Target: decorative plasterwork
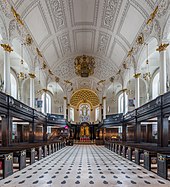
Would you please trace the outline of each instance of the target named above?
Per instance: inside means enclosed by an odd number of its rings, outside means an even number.
[[[108,47],[110,42],[111,36],[110,35],[103,32],[100,32],[99,34],[99,38],[98,43],[97,52],[104,55],[108,51]]]
[[[58,40],[60,45],[61,51],[63,55],[67,55],[70,54],[71,50],[70,41],[69,37],[69,33],[66,33],[58,37]]]
[[[132,41],[128,41],[128,39],[121,33],[122,29],[124,23],[126,18],[127,18],[127,14],[128,14],[131,7],[132,10],[136,10],[139,13],[138,16],[140,15],[142,17],[143,21],[149,16],[149,15],[143,7],[138,3],[136,2],[138,1],[132,0],[129,2],[128,0],[125,6],[124,11],[123,11],[121,20],[117,31],[117,35],[128,45],[126,46],[131,46],[133,44],[134,40]],[[136,37],[143,29],[145,25],[144,22],[142,23],[144,24],[141,24],[140,28],[138,28],[137,32],[133,32],[135,33],[134,38],[135,39]],[[133,27],[131,26],[133,25],[129,25],[129,29],[128,30]],[[132,18],[129,23],[134,23],[132,22],[131,22]],[[136,29],[136,27],[133,28]],[[135,20],[135,17],[134,18]],[[131,32],[130,33],[131,35]]]
[[[170,0],[143,0],[143,2],[136,0],[85,0],[46,0],[42,1],[38,0],[25,1],[21,0],[15,1],[16,8],[14,7],[21,16],[24,21],[25,28],[29,31],[34,31],[31,36],[34,36],[35,41],[33,43],[37,46],[33,50],[37,48],[41,51],[43,57],[49,57],[45,63],[46,66],[50,64],[50,66],[56,73],[62,80],[69,80],[73,82],[73,87],[82,88],[84,83],[88,83],[88,80],[77,80],[77,77],[74,72],[74,58],[79,55],[88,55],[96,57],[96,66],[94,74],[91,78],[95,81],[106,80],[115,75],[118,69],[122,68],[123,58],[125,52],[127,57],[127,51],[134,47],[133,55],[139,54],[139,48],[136,44],[136,37],[143,31],[145,42],[151,33],[154,37],[158,33],[158,37],[159,39],[163,31],[161,27],[163,26],[161,20],[165,21],[164,16],[168,11]],[[9,2],[13,5],[12,1],[2,0],[4,1],[0,1],[0,8],[5,15],[12,20],[14,16],[11,16]],[[150,25],[146,25],[146,22],[157,4],[159,8],[158,14]],[[9,29],[10,31],[10,36],[15,37],[20,30],[15,23],[11,21]],[[133,7],[135,11],[129,19],[124,26],[123,32],[120,32],[123,24],[127,18],[127,14],[129,7]],[[140,17],[139,22],[144,22],[137,30],[136,28],[137,23],[134,27],[130,26],[135,16]],[[37,8],[32,16],[31,14],[28,20],[26,20],[27,16],[38,6],[39,10]],[[89,83],[94,85],[93,81],[89,81]],[[116,57],[116,53],[120,58]],[[130,33],[133,36],[129,37]],[[49,72],[47,67],[46,70]]]
[[[11,18],[12,18],[12,14],[10,10],[11,8],[8,3],[7,1],[3,1],[1,0],[0,3],[0,7],[6,17]]]
[[[69,4],[71,19],[72,26],[85,25],[91,25],[95,26],[97,23],[98,10],[99,6],[99,0],[92,0],[90,1],[92,2],[94,1],[94,10],[90,10],[92,11],[94,12],[93,15],[93,21],[79,22],[74,21],[76,20],[74,10],[75,12],[74,8],[73,3],[74,0],[69,0]],[[83,1],[85,2],[86,0],[80,1],[78,2],[83,2]],[[89,10],[85,10],[88,12]]]
[[[99,80],[107,79],[108,78],[114,75],[115,71],[115,68],[117,72],[117,69],[114,63],[111,64],[109,61],[104,60],[97,57],[95,57],[95,64],[96,68],[95,68],[93,77],[95,77]],[[65,61],[61,63],[61,65],[55,67],[55,72],[57,76],[64,80],[67,79],[67,80],[71,80],[77,77],[74,71],[74,61],[75,57],[71,58],[70,58]]]
[[[115,73],[115,68],[116,70],[115,65],[116,64],[111,64],[110,62],[102,60],[103,59],[97,58],[96,61],[96,65],[95,72],[94,76],[98,78],[99,80],[104,79],[106,79],[114,75]]]
[[[20,31],[16,22],[16,20],[11,20],[9,24],[9,34],[11,41],[12,39],[13,38],[18,36],[19,33],[20,35]]]
[[[168,0],[162,0],[160,4],[159,5],[159,9],[158,16],[159,18],[165,15],[166,14],[170,4],[170,1]]]
[[[2,18],[1,17],[0,15],[0,32],[3,39],[6,39],[7,37],[6,25],[5,24]]]
[[[76,76],[74,69],[74,58],[71,58],[67,60],[60,65],[61,66],[56,67],[56,68],[55,72],[57,76],[62,77],[60,78],[64,80],[65,79],[70,80]]]
[[[48,38],[51,34],[51,31],[47,21],[45,12],[44,11],[43,6],[38,0],[35,4],[31,3],[28,10],[23,12],[23,18],[24,20],[27,24],[25,26],[30,33],[32,33],[34,40],[34,42],[35,40],[40,47]],[[38,13],[39,15],[39,23],[40,25],[37,25],[36,22],[32,21],[29,20],[33,18],[31,17],[37,16]],[[42,27],[38,33],[37,31],[40,26],[42,26]],[[31,26],[34,24],[35,28]],[[30,17],[30,14],[34,14],[32,15]],[[42,33],[42,28],[44,29]],[[37,10],[37,14],[35,13]],[[43,37],[40,35],[44,35]],[[37,18],[34,19],[37,20]],[[41,19],[41,23],[40,21]],[[41,40],[40,38],[41,36]]]
[[[91,90],[87,89],[83,89],[76,91],[72,96],[70,100],[70,104],[73,106],[78,107],[76,106],[82,102],[84,103],[89,102],[95,107],[95,106],[99,105],[99,99],[96,93]]]
[[[53,22],[54,27],[56,31],[61,29],[66,28],[67,24],[66,24],[65,9],[64,11],[63,1],[61,0],[48,0],[47,2],[46,0],[47,6],[49,10],[50,15]]]
[[[113,28],[114,28],[119,12],[121,7],[122,1],[123,0],[105,0],[104,3],[104,8],[103,13],[101,26],[105,28],[107,28],[111,30],[113,26]]]

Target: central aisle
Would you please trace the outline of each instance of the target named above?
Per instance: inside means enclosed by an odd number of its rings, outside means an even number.
[[[48,186],[61,187],[59,186],[68,187],[74,187],[78,186],[83,187],[94,186],[98,187],[111,186],[134,187],[155,186],[170,187],[170,182],[165,180],[137,165],[121,157],[107,149],[102,146],[88,145],[75,145],[71,147],[66,147],[61,150],[56,152],[48,157],[20,171],[5,179],[0,181],[0,186],[17,187],[29,187],[36,186],[41,187]]]

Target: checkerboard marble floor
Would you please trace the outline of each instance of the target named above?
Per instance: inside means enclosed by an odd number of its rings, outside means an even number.
[[[73,145],[75,146],[66,147],[39,161],[34,164],[29,166],[22,170],[15,173],[7,178],[0,181],[0,187],[41,187],[47,187],[45,186],[54,187],[91,187],[95,186],[100,187],[106,187],[104,186],[115,187],[119,186],[126,187],[160,187],[158,186],[166,187],[170,187],[170,181],[164,179],[151,172],[120,156],[114,153],[102,146],[88,145]]]

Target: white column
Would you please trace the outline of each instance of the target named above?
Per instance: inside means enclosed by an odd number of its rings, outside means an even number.
[[[142,73],[136,73],[135,75],[134,73],[135,81],[135,108],[138,108],[140,105],[140,89],[139,78],[141,74]]]
[[[36,77],[34,73],[29,73],[30,79],[30,107],[34,108],[35,106],[35,91],[34,78]],[[45,109],[46,111],[46,106]]]
[[[67,105],[67,97],[64,97],[64,103],[63,107],[64,113],[64,119],[66,119],[66,115]]]
[[[46,107],[47,109],[46,96],[46,90],[44,93],[44,104],[43,102],[44,106],[44,113],[47,113]]]
[[[158,52],[159,50],[160,58],[160,94],[165,94],[163,93],[167,92],[167,85],[166,87],[167,81],[167,76],[166,61],[166,48],[167,48],[169,44],[161,44],[157,50]]]
[[[122,88],[123,94],[123,112],[125,115],[126,111],[126,93],[127,89],[125,87],[123,90]]]
[[[22,83],[20,79],[18,82],[18,100],[21,101],[22,101],[21,89],[21,85]]]
[[[146,102],[149,102],[149,90],[146,95]]]
[[[101,123],[102,119],[102,104],[100,104],[99,109],[99,120]]]
[[[11,93],[11,86],[10,71],[10,52],[14,50],[9,46],[11,45],[7,44],[0,44],[1,48],[2,46],[4,50],[4,89],[3,89],[5,93],[10,95]]]
[[[10,53],[6,51],[4,53],[4,92],[10,95],[11,93],[11,86],[10,71]]]
[[[103,119],[106,119],[106,97],[103,97]]]
[[[66,105],[68,106],[68,122],[70,122],[70,104]]]

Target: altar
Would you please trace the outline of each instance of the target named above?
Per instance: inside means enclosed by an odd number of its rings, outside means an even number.
[[[90,134],[89,127],[86,123],[81,126],[80,127],[80,142],[86,142],[90,141]]]

